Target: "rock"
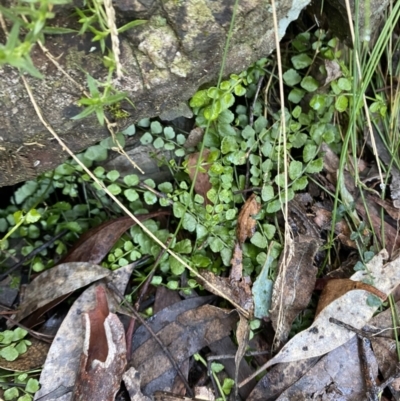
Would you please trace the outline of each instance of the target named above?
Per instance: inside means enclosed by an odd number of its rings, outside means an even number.
[[[130,114],[125,118],[117,119],[117,129],[121,130],[142,118],[162,115],[168,118],[177,118],[176,109],[185,110],[182,106],[196,91],[200,86],[215,84],[220,70],[222,58],[232,16],[234,1],[191,0],[160,2],[153,0],[120,0],[115,3],[118,26],[137,18],[148,19],[147,23],[129,30],[120,35],[121,60],[124,68],[124,76],[114,82],[116,88],[127,93],[136,107],[122,101],[121,107]],[[42,80],[26,76],[35,98],[45,118],[72,151],[77,153],[109,135],[105,127],[100,127],[94,114],[82,120],[70,120],[82,110],[76,103],[82,96],[78,85],[86,86],[85,71],[101,82],[106,81],[108,71],[103,65],[98,42],[92,42],[92,34],[78,35],[74,33],[52,36],[46,35],[46,47],[60,65],[79,85],[68,78],[50,61],[38,46],[33,47],[31,55],[34,64],[46,78]],[[0,119],[2,129],[0,133],[0,186],[10,185],[33,177],[39,173],[54,168],[68,157],[37,117],[17,69],[4,65],[0,70]],[[241,72],[257,60],[268,55],[275,47],[275,40],[270,0],[246,0],[239,3],[227,57],[224,75]],[[289,24],[311,0],[276,0],[279,39],[283,36]],[[55,6],[56,17],[50,21],[52,25],[80,29],[79,24],[72,17],[72,5]],[[4,33],[0,29],[0,43],[6,43]],[[107,112],[108,117],[113,120],[112,113]]]

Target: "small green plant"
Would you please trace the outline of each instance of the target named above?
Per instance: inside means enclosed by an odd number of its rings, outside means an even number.
[[[8,361],[13,361],[18,358],[19,354],[24,354],[27,350],[31,343],[30,341],[25,339],[25,337],[29,333],[25,330],[18,327],[13,330],[7,330],[0,333],[0,357]]]
[[[113,88],[111,81],[112,76],[109,75],[107,82],[101,85],[105,89],[101,92],[99,89],[100,83],[88,74],[87,75],[87,80],[90,93],[90,97],[83,97],[78,101],[78,105],[86,107],[82,112],[71,118],[74,119],[81,119],[95,113],[100,125],[104,125],[105,115],[105,110],[107,106],[111,106],[117,104],[122,100],[126,100],[133,105],[128,98],[126,93],[119,92]]]
[[[21,0],[11,8],[0,6],[0,12],[9,20],[13,22],[12,28],[8,36],[6,44],[0,44],[0,65],[8,64],[28,73],[37,78],[42,78],[42,74],[37,69],[34,65],[30,56],[30,52],[35,43],[38,41],[44,42],[44,34],[48,33],[55,34],[60,33],[73,32],[73,30],[64,28],[54,28],[47,26],[48,20],[54,18],[55,14],[52,10],[55,5],[69,4],[71,0],[53,0],[25,1]]]
[[[30,377],[38,371],[28,372],[19,372],[11,374],[6,371],[1,371],[0,376],[0,386],[4,391],[4,400],[29,401],[33,400],[33,396],[39,389],[39,384],[38,380],[32,377]]]

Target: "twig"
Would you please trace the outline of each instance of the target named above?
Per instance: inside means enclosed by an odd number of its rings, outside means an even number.
[[[135,307],[138,312],[140,309],[140,305],[144,296],[147,292],[149,286],[154,275],[154,273],[161,259],[165,253],[166,249],[161,249],[161,250],[154,263],[153,267],[150,272],[144,284],[140,289],[137,301],[136,300]],[[126,338],[127,358],[129,362],[132,352],[132,338],[135,326],[136,318],[131,317],[128,328],[126,332]],[[168,246],[171,239],[170,237],[167,242],[166,246]]]
[[[359,336],[363,338],[371,339],[375,338],[379,335],[378,334],[382,332],[381,330],[377,330],[376,332],[372,332],[370,333],[364,330],[361,330],[354,327],[350,325],[335,318],[331,317],[329,320],[330,322],[335,324],[341,327],[353,332]]]
[[[49,335],[32,330],[11,318],[5,315],[3,315],[3,317],[13,324],[25,330],[33,337],[44,342],[51,344],[54,337]]]
[[[28,261],[48,247],[54,243],[54,242],[62,237],[70,231],[68,230],[63,230],[49,241],[41,245],[33,250],[27,255],[9,269],[4,273],[0,274],[0,280],[1,280],[17,269],[19,267]]]
[[[166,346],[162,342],[157,335],[148,324],[144,318],[130,305],[126,303],[124,297],[113,283],[109,282],[107,285],[124,303],[124,304],[140,323],[148,330],[151,335],[159,345],[170,361],[186,388],[190,397],[193,397],[193,392],[174,358]]]

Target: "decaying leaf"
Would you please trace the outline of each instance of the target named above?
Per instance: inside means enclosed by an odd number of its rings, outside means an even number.
[[[238,397],[238,386],[237,386],[239,374],[240,363],[245,354],[249,339],[250,329],[249,323],[243,316],[239,314],[239,319],[240,317],[239,323],[236,330],[236,338],[238,343],[238,347],[237,351],[235,355],[235,374],[234,378],[235,384],[235,399],[239,398]]]
[[[180,307],[179,303],[165,309],[158,314],[148,323],[162,342],[169,350],[179,365],[192,355],[211,343],[227,336],[237,322],[238,318],[235,312],[228,311],[208,305],[201,306],[195,309],[188,310],[178,315],[168,324],[162,324],[159,319],[171,321],[168,312]],[[161,388],[169,388],[177,373],[172,366],[170,361],[156,341],[145,333],[146,328],[140,327],[135,334],[132,341],[133,350],[132,359],[132,365],[141,373],[143,394],[150,395]]]
[[[136,224],[129,216],[124,216],[117,219],[107,221],[91,229],[81,236],[76,244],[72,247],[68,253],[59,263],[76,262],[91,262],[98,265],[108,253],[114,245],[120,238],[124,232],[128,230],[132,226]],[[162,215],[166,215],[165,211],[157,212],[140,215],[136,215],[136,217],[139,221],[143,221]]]
[[[216,294],[214,295],[222,296],[230,302],[233,302],[241,306],[243,310],[248,312],[247,319],[253,314],[254,305],[250,286],[250,282],[248,278],[243,278],[239,281],[235,281],[222,277],[214,275],[212,272],[206,271],[200,271],[199,274],[205,279],[200,281],[202,286],[210,292]],[[213,288],[217,288],[220,292],[216,293]],[[208,284],[212,284],[212,287]]]
[[[52,301],[87,285],[93,282],[101,279],[111,274],[110,270],[94,264],[85,262],[77,262],[73,263],[67,263],[58,265],[49,270],[45,271],[32,281],[26,288],[24,300],[19,309],[15,318],[16,321],[20,321],[34,311],[48,304]]]
[[[151,401],[150,397],[145,396],[141,393],[140,386],[141,382],[140,377],[140,373],[131,366],[123,375],[123,379],[126,388],[129,394],[131,401]]]
[[[336,299],[340,297],[349,291],[360,289],[367,291],[372,294],[373,294],[382,299],[382,301],[386,300],[387,296],[376,288],[370,285],[360,281],[354,281],[350,279],[332,279],[327,281],[319,299],[318,305],[315,313],[315,317],[328,305]]]
[[[208,346],[211,351],[213,356],[219,356],[234,355],[237,351],[237,346],[230,337],[225,337],[213,343]],[[238,379],[235,383],[239,383],[251,375],[255,370],[249,365],[244,357],[240,362],[238,373]],[[235,377],[235,372],[237,368],[235,362],[233,358],[226,358],[218,360],[224,367],[224,369],[227,375],[232,378]],[[242,400],[246,400],[256,383],[256,381],[254,380],[246,385],[239,388],[239,394]]]
[[[73,304],[59,329],[51,346],[44,366],[41,374],[40,381],[41,389],[35,394],[35,400],[46,401],[70,401],[74,384],[79,367],[80,357],[82,352],[84,333],[82,325],[82,315],[95,307],[95,293],[96,285],[92,285],[82,293],[82,294]],[[127,283],[133,269],[133,264],[122,267],[114,272],[106,279],[110,281],[117,287],[120,292],[124,292]],[[113,296],[108,299],[109,310],[114,313],[118,305]]]
[[[378,306],[370,306],[367,300],[370,295],[367,291],[361,290],[354,290],[348,292],[328,305],[322,310],[313,323],[308,329],[299,333],[288,342],[275,357],[268,361],[261,369],[263,370],[277,363],[289,362],[323,355],[337,348],[351,339],[356,334],[330,322],[330,318],[333,317],[360,330],[369,321]],[[355,281],[362,281],[374,277],[374,286],[385,294],[389,294],[400,282],[400,260],[399,258],[383,266],[383,260],[388,257],[387,252],[384,250],[378,254],[368,263],[365,271],[359,271],[350,278]]]
[[[276,347],[278,348],[286,342],[293,322],[297,315],[309,304],[315,285],[316,277],[318,270],[314,263],[314,258],[318,250],[320,244],[317,238],[305,236],[300,236],[294,240],[294,253],[286,270],[285,276],[279,271],[274,285],[272,297],[272,306],[270,315],[275,332],[275,337]]]
[[[244,243],[247,238],[251,238],[255,232],[257,221],[253,218],[260,212],[261,206],[257,201],[256,194],[252,194],[246,201],[244,205],[243,205],[239,214],[238,219],[236,235],[240,245]]]
[[[375,316],[371,320],[365,328],[368,331],[373,330],[379,334],[376,337],[372,338],[371,342],[374,353],[378,362],[379,370],[383,376],[384,379],[386,380],[398,371],[398,359],[394,327],[391,307]],[[391,389],[397,392],[400,392],[400,379],[396,379],[391,385]],[[400,306],[400,302],[397,302],[395,306],[397,312],[397,316]]]
[[[302,400],[307,401],[313,399],[318,394],[318,399],[325,400],[360,401],[366,401],[366,387],[364,381],[364,376],[361,370],[359,352],[357,344],[357,338],[353,337],[350,341],[326,355],[321,359],[300,379],[278,397],[276,401]],[[373,365],[376,378],[378,373],[376,361]]]
[[[242,279],[243,263],[243,252],[241,246],[237,241],[235,244],[234,250],[231,261],[231,269],[229,277],[231,281],[238,281]]]
[[[207,197],[207,193],[212,187],[209,178],[208,171],[211,165],[209,163],[205,164],[203,161],[199,170],[197,174],[194,188],[196,193],[200,195],[204,198],[204,205],[212,203]],[[200,153],[198,152],[189,155],[188,162],[188,171],[190,179],[193,181],[195,177],[196,173],[196,169]],[[210,151],[206,149],[202,153],[202,161],[207,159],[209,155]]]
[[[370,218],[375,232],[379,240],[382,242],[381,234],[382,228],[381,229],[382,223],[380,214],[377,209],[370,204],[368,208],[368,215],[364,207],[361,203],[357,202],[356,207],[357,212],[358,212],[366,222]],[[395,228],[384,220],[384,227],[385,241],[386,247],[390,255],[394,254],[396,250],[400,249],[400,237],[396,228]],[[399,204],[400,206],[400,199]]]
[[[197,146],[202,140],[204,135],[204,129],[200,127],[195,127],[195,128],[191,130],[184,144],[184,148],[188,148]]]
[[[105,288],[101,285],[96,287],[96,307],[84,315],[84,323],[85,337],[78,371],[72,396],[72,401],[96,401],[100,400],[109,401],[114,401],[116,393],[120,388],[122,377],[126,364],[126,347],[124,329],[123,325],[115,314],[109,312],[107,296]]]
[[[334,229],[338,239],[345,245],[352,248],[357,249],[357,245],[355,241],[351,240],[350,237],[352,232],[349,226],[345,220],[342,219],[336,223]],[[314,220],[317,225],[322,229],[330,229],[332,222],[332,212],[327,210],[324,208],[316,206],[313,206],[313,210],[315,214],[315,218]]]
[[[325,68],[327,75],[325,80],[324,85],[327,85],[334,80],[342,76],[342,71],[340,66],[336,61],[332,60],[324,60]]]
[[[262,377],[246,400],[247,401],[256,401],[275,400],[281,393],[299,380],[317,363],[320,358],[318,357],[287,363],[282,363],[274,366]]]

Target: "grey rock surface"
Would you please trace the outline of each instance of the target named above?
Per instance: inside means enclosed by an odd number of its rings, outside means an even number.
[[[129,112],[129,117],[117,121],[118,129],[122,129],[142,118],[163,115],[174,119],[177,115],[176,110],[195,93],[199,87],[216,83],[233,11],[234,0],[216,1],[208,0],[162,1],[150,0],[119,0],[115,5],[119,27],[134,19],[148,19],[146,24],[127,31],[120,35],[121,60],[124,68],[124,77],[114,83],[119,90],[127,92],[135,107],[123,104],[123,108]],[[34,177],[39,173],[53,168],[66,159],[67,155],[41,123],[34,110],[18,73],[15,69],[5,66],[0,71],[0,186],[9,185]],[[45,118],[73,152],[79,152],[109,135],[105,127],[100,127],[95,116],[76,121],[70,119],[82,110],[75,104],[81,96],[80,90],[55,67],[37,45],[32,51],[32,60],[44,76],[44,80],[27,77],[37,102]],[[228,53],[224,75],[241,72],[258,59],[267,56],[275,47],[275,41],[271,6],[269,0],[246,0],[239,3]],[[81,85],[85,85],[87,72],[100,81],[105,81],[107,72],[102,63],[98,43],[91,41],[92,35],[66,34],[46,37],[46,47],[68,74]],[[297,18],[300,12],[311,0],[277,0],[278,34],[282,38],[289,23]],[[80,29],[73,16],[71,6],[60,6],[55,8],[56,18],[52,21],[53,25]],[[0,30],[0,42],[5,43],[4,33]]]

